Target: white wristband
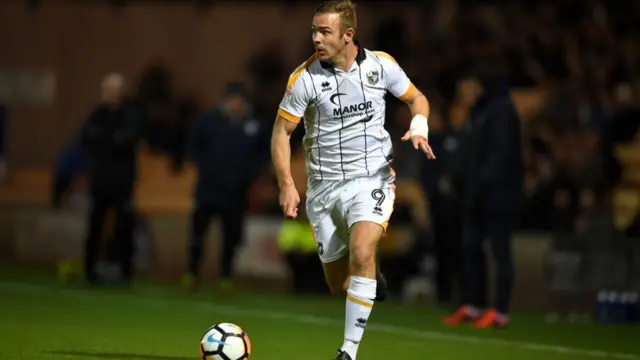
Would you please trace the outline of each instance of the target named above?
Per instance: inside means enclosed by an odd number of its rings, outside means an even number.
[[[419,114],[414,116],[410,124],[411,138],[415,136],[421,136],[428,140],[428,131],[429,133],[427,117]]]

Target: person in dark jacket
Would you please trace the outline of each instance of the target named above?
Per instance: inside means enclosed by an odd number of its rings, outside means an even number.
[[[85,151],[89,192],[92,201],[85,247],[85,270],[86,280],[90,283],[100,283],[95,267],[99,254],[105,220],[109,210],[114,209],[116,216],[116,239],[119,244],[122,276],[125,283],[129,282],[133,275],[133,241],[134,217],[131,203],[136,175],[136,149],[141,133],[141,117],[135,105],[123,97],[124,78],[118,74],[110,74],[104,78],[102,85],[103,103],[96,107],[82,128],[82,141]]]
[[[232,287],[231,279],[233,262],[237,246],[242,242],[245,216],[248,204],[247,194],[250,186],[268,160],[268,134],[264,132],[267,128],[253,116],[244,84],[235,82],[227,85],[223,105],[202,115],[196,122],[189,140],[188,157],[196,165],[198,173],[195,189],[194,209],[191,218],[189,241],[189,259],[187,273],[181,282],[185,290],[192,290],[198,281],[205,234],[213,216],[220,216],[222,225],[222,251],[220,255],[221,269],[220,291],[230,291]]]
[[[507,326],[508,315],[514,276],[514,268],[511,250],[511,235],[517,223],[522,195],[524,168],[522,156],[522,142],[519,118],[512,102],[508,86],[495,77],[480,78],[478,97],[470,112],[469,121],[469,136],[467,142],[467,177],[464,212],[463,239],[464,278],[463,304],[457,312],[444,320],[445,324],[456,324],[471,320],[476,327],[482,328]],[[487,238],[496,263],[496,301],[493,307],[488,305],[486,290],[486,258],[483,245]],[[482,314],[483,308],[488,310]]]
[[[437,286],[437,300],[440,305],[450,305],[461,289],[462,273],[461,247],[462,241],[462,212],[463,187],[460,183],[459,172],[462,144],[464,140],[460,131],[449,122],[437,115],[431,115],[430,124],[429,142],[434,150],[439,156],[438,161],[432,162],[426,162],[422,169],[421,178],[422,184],[428,195],[433,227],[433,234],[437,264],[435,277]]]

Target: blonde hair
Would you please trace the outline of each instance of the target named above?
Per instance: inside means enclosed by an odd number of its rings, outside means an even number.
[[[351,0],[327,0],[315,9],[314,16],[324,14],[335,13],[340,15],[340,27],[342,33],[351,27],[356,33],[357,27],[356,5]]]

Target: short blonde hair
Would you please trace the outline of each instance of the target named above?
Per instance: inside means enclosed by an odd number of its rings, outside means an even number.
[[[315,9],[314,16],[324,14],[335,13],[340,15],[340,28],[342,32],[346,31],[348,28],[352,28],[355,32],[357,29],[357,25],[356,6],[351,0],[327,0]]]

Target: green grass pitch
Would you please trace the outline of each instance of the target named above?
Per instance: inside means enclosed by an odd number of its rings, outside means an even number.
[[[251,338],[253,350],[251,359],[260,360],[290,359],[303,360],[330,360],[342,342],[344,300],[329,298],[301,298],[288,295],[244,294],[228,300],[220,300],[207,293],[186,297],[179,294],[175,288],[156,285],[137,285],[132,290],[102,289],[89,289],[79,286],[59,285],[49,276],[30,276],[0,268],[0,360],[89,360],[93,359],[176,360],[198,359],[199,338],[210,325],[220,322],[233,322],[244,328]],[[600,326],[589,324],[545,324],[542,316],[514,314],[510,328],[503,330],[477,330],[469,328],[446,328],[439,325],[442,311],[393,303],[382,303],[375,306],[358,356],[360,360],[412,359],[419,360],[459,360],[608,359],[640,360],[640,327]]]

